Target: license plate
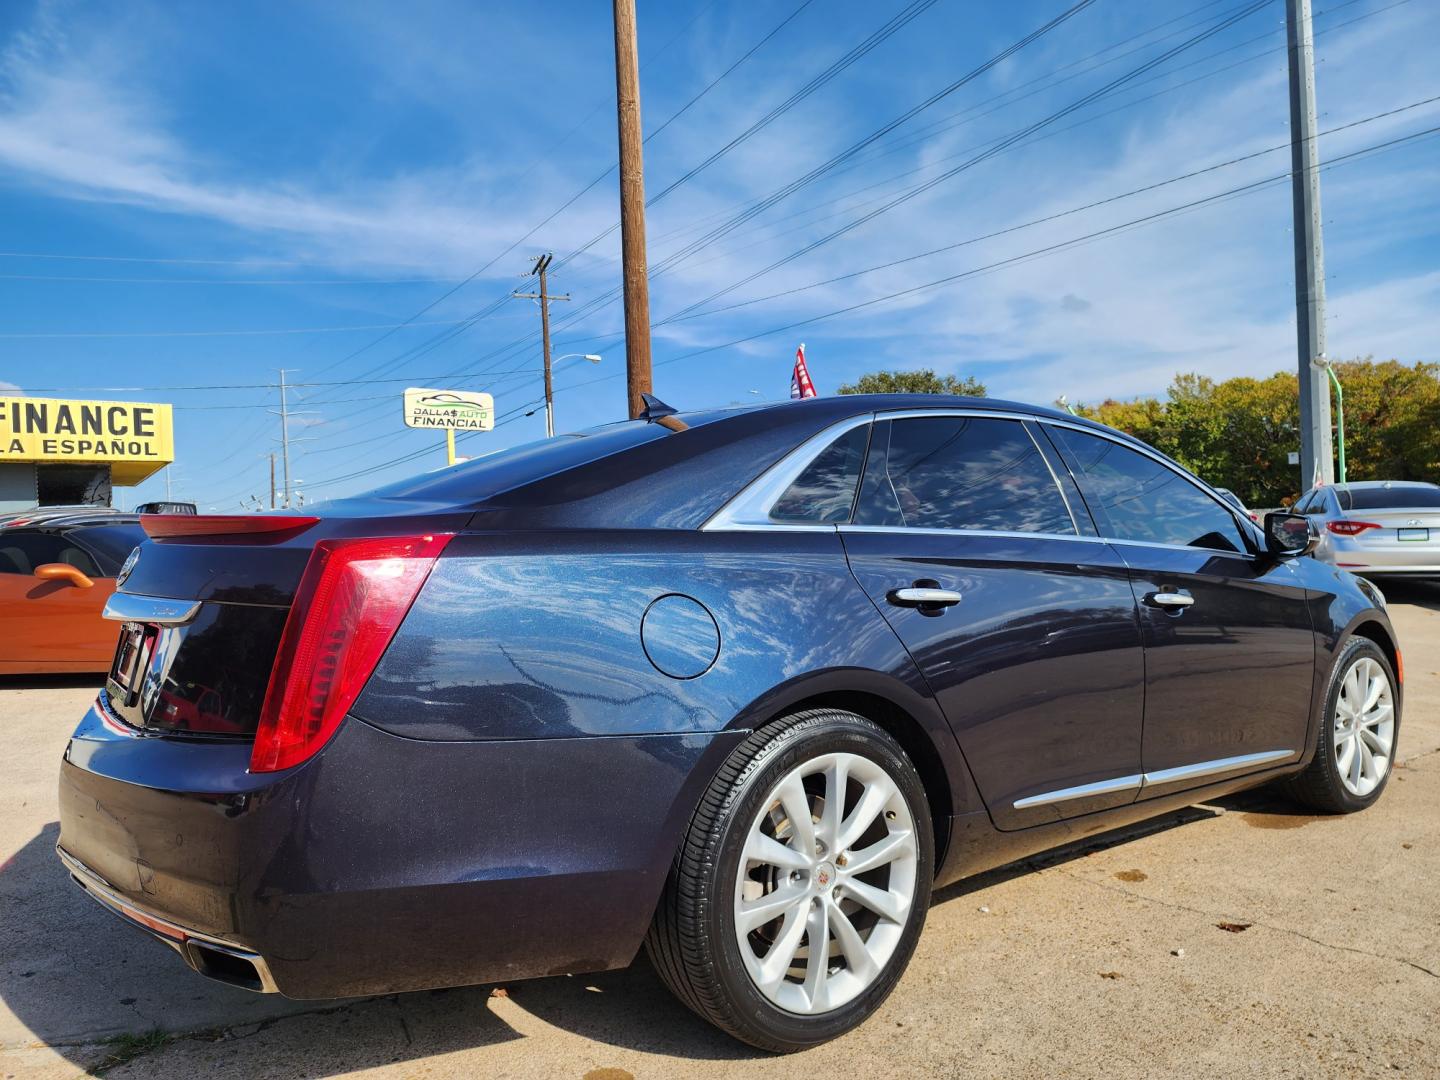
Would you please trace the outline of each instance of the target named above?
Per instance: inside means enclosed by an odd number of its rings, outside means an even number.
[[[1429,540],[1430,532],[1429,528],[1397,528],[1397,539],[1400,541],[1418,541],[1423,542]]]
[[[125,623],[110,677],[128,698],[132,697],[138,682],[138,675],[145,663],[150,647],[158,633],[158,627],[140,623]]]

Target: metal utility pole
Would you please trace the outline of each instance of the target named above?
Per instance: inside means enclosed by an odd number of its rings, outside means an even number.
[[[291,505],[291,486],[288,421],[288,410],[286,376],[286,369],[279,369],[279,384],[280,400],[281,436],[283,471],[283,506],[288,509]]]
[[[269,489],[270,493],[269,504],[269,508],[273,511],[276,507],[275,466],[275,456],[273,452],[269,454]]]
[[[1334,481],[1329,390],[1326,373],[1325,306],[1325,279],[1316,133],[1316,117],[1311,0],[1286,0],[1289,66],[1295,270],[1301,438],[1301,488]]]
[[[514,297],[537,300],[541,311],[546,432],[547,437],[554,437],[552,364],[548,306],[552,300],[570,301],[570,296],[566,294],[551,297],[548,293],[547,270],[554,256],[551,252],[536,258],[531,274],[538,277],[539,293],[512,293]]]
[[[636,418],[645,408],[640,394],[652,392],[651,346],[645,225],[645,210],[637,32],[634,0],[613,0],[615,40],[623,280],[629,417]]]

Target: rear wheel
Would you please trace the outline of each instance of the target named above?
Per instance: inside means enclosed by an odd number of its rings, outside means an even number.
[[[1306,769],[1288,781],[1288,791],[1298,801],[1321,812],[1351,812],[1366,808],[1378,799],[1392,771],[1399,724],[1395,678],[1387,657],[1373,641],[1356,636],[1344,644],[1333,668],[1313,759]]]
[[[672,870],[646,944],[659,975],[688,1007],[732,1035],[765,1050],[788,1052],[816,1045],[854,1028],[884,1002],[906,966],[925,919],[933,873],[933,834],[925,793],[914,767],[898,744],[878,726],[852,713],[820,709],[795,715],[753,733],[727,760],[701,802]]]

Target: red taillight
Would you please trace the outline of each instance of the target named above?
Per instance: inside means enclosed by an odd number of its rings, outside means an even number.
[[[1335,534],[1345,536],[1353,536],[1358,535],[1366,530],[1380,528],[1379,524],[1355,520],[1333,520],[1326,523],[1327,530]]]
[[[282,770],[308,759],[330,738],[368,679],[451,535],[319,540],[306,567],[285,626],[260,717],[251,760],[252,772]]]
[[[148,536],[158,539],[165,538],[227,536],[249,536],[279,533],[297,533],[319,522],[319,517],[303,515],[271,515],[265,514],[221,515],[141,514],[140,524]]]

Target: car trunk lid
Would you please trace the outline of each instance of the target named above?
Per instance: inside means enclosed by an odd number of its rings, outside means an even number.
[[[357,543],[358,539],[452,532],[462,527],[470,514],[401,504],[379,507],[367,502],[362,513],[343,503],[334,514],[205,516],[147,515],[141,520],[149,537],[128,565],[107,616],[120,623],[119,641],[101,702],[115,719],[132,729],[151,734],[193,738],[254,740],[293,607],[317,548]]]

